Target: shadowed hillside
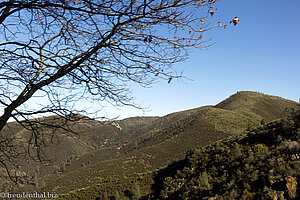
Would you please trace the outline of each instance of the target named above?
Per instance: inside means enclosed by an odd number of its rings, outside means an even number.
[[[249,130],[240,135],[214,143],[205,147],[200,147],[194,148],[187,153],[184,161],[175,173],[168,177],[165,176],[163,182],[157,184],[159,189],[156,193],[156,198],[163,199],[210,199],[208,198],[218,199],[299,199],[300,195],[299,186],[300,180],[300,114],[299,111],[297,115],[293,115],[284,119],[270,123],[252,130]],[[163,173],[156,176],[164,176]]]
[[[62,126],[62,129],[49,127],[38,128],[38,133],[43,137],[45,144],[42,148],[42,153],[46,156],[42,163],[33,160],[28,156],[13,160],[16,166],[8,165],[13,174],[22,174],[19,179],[21,183],[26,185],[29,187],[37,185],[36,177],[41,177],[45,175],[63,173],[69,166],[72,169],[82,168],[82,161],[77,167],[76,162],[80,158],[95,152],[99,149],[97,156],[94,162],[110,159],[116,151],[111,151],[110,147],[112,147],[121,146],[130,133],[122,131],[117,125],[117,122],[112,122],[108,121],[102,122],[96,121],[80,115],[72,117],[74,118],[66,124],[64,118],[57,116],[53,116],[35,119],[31,121],[39,126],[42,124],[51,124],[52,127],[58,126]],[[15,122],[10,122],[5,127],[3,132],[5,136],[15,138],[14,143],[19,148],[24,148],[29,150],[34,155],[35,151],[35,147],[32,142],[28,143],[32,137],[32,132],[26,130],[26,128]],[[139,126],[149,119],[151,122],[152,118],[144,117],[135,118],[135,126]],[[10,185],[10,184],[14,185],[8,177],[4,169],[0,171],[2,176],[0,179]],[[75,165],[70,166],[73,161]],[[133,124],[130,128],[134,129]]]

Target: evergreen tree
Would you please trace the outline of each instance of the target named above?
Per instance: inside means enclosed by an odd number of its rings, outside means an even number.
[[[133,193],[133,199],[139,199],[141,196],[140,187],[138,182],[136,181],[133,185],[132,189]]]
[[[205,190],[209,190],[211,187],[211,185],[209,183],[209,179],[208,175],[206,171],[205,171],[201,173],[200,172],[199,180],[199,184],[201,188]]]
[[[120,191],[116,190],[113,197],[114,200],[120,200],[121,199],[120,196],[119,192]]]
[[[241,156],[242,154],[240,146],[238,143],[234,143],[234,154],[235,158],[237,158]]]

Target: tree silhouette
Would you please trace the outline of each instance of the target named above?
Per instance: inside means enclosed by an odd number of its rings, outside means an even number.
[[[203,48],[211,45],[204,35],[206,31],[216,27],[225,27],[230,24],[213,23],[211,13],[217,13],[217,9],[213,6],[216,0],[83,0],[79,1],[59,0],[9,0],[0,2],[0,104],[2,111],[0,118],[0,163],[7,168],[7,163],[15,165],[14,158],[24,154],[29,154],[33,150],[32,158],[42,162],[42,147],[46,145],[42,127],[70,131],[65,123],[80,119],[78,113],[84,114],[84,111],[77,110],[75,104],[82,99],[99,102],[107,101],[115,105],[126,105],[137,106],[134,102],[128,86],[134,82],[144,86],[150,86],[158,77],[167,81],[182,77],[171,65],[186,59],[190,48]],[[27,145],[16,146],[13,131],[7,124],[9,119],[13,119],[32,133]],[[53,118],[41,119],[31,119],[42,114],[47,115],[52,114]],[[43,101],[38,108],[29,105],[34,100]],[[56,131],[51,131],[52,138]]]

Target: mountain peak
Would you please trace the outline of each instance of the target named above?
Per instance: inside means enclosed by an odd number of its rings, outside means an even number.
[[[257,120],[265,119],[270,121],[278,118],[281,116],[282,112],[285,108],[292,108],[297,109],[298,103],[294,101],[288,100],[281,97],[269,95],[257,92],[249,91],[240,91],[226,99],[215,106],[215,108],[219,108],[233,111],[241,113],[247,116],[253,117],[259,119]]]

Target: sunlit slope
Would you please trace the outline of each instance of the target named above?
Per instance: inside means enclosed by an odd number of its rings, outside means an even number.
[[[225,100],[216,105],[215,107],[234,111],[259,120],[264,119],[270,121],[281,117],[282,113],[285,108],[292,108],[297,109],[297,103],[293,101],[285,99],[280,97],[262,94],[262,93],[247,91],[241,91],[231,96]]]

